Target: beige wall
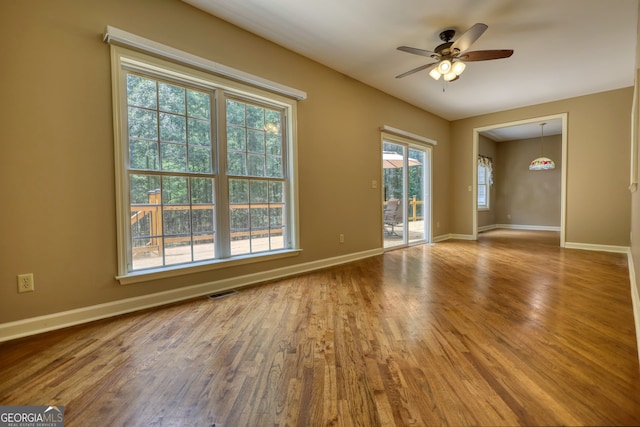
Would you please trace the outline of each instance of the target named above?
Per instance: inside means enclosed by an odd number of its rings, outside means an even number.
[[[243,275],[382,247],[380,189],[371,189],[371,180],[381,181],[380,127],[385,124],[434,139],[439,143],[433,150],[433,220],[441,224],[434,234],[449,233],[449,123],[211,16],[177,0],[34,0],[0,2],[0,22],[2,62],[0,81],[3,153],[0,159],[2,214],[0,225],[0,323],[33,317]],[[308,92],[308,99],[300,102],[298,111],[301,256],[126,286],[116,282],[116,248],[113,141],[109,47],[100,40],[107,24],[212,60]],[[26,294],[16,293],[16,274],[34,272],[36,292]],[[345,233],[346,242],[339,245],[338,234]]]
[[[478,210],[478,227],[482,227],[496,224],[495,217],[497,199],[496,198],[496,184],[494,181],[494,185],[490,186],[489,193],[489,210]],[[496,173],[495,169],[497,166],[498,157],[497,156],[497,143],[494,141],[480,134],[479,137],[478,154],[492,159],[494,171],[493,170],[494,180],[496,177]]]
[[[472,170],[459,166],[469,164],[473,154],[473,128],[482,127],[568,112],[568,134],[566,220],[566,242],[619,246],[629,246],[631,199],[628,189],[628,176],[630,123],[632,96],[632,87],[526,107],[452,122],[451,145],[451,155],[452,165],[458,165],[451,172],[452,208],[451,228],[453,233],[472,235],[473,196],[466,188],[472,184]]]
[[[540,156],[540,138],[511,141],[498,142],[498,156],[499,161],[496,167],[496,187],[497,191],[495,212],[497,224],[508,224],[519,225],[561,227],[561,201],[562,139],[561,135],[544,137],[544,155],[554,160],[556,168],[552,170],[540,171],[531,171],[527,169],[532,160]]]
[[[632,296],[636,298],[634,306],[636,319],[636,334],[638,338],[639,357],[640,355],[640,187],[632,195],[631,218],[631,249],[633,266],[633,271],[635,271],[635,283],[631,284],[635,288],[635,292]],[[640,99],[635,99],[635,106],[636,144],[640,145],[640,130],[638,126],[640,123]],[[636,67],[636,77],[640,67],[640,27],[637,36]],[[635,182],[640,181],[640,168],[637,169]],[[640,148],[637,153],[637,164],[640,165]],[[640,82],[636,79],[635,85],[640,86]],[[638,22],[640,26],[640,9],[639,10],[639,18]],[[640,89],[636,86],[636,92]]]

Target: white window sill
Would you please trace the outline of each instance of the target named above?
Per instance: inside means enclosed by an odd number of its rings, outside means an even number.
[[[300,255],[301,249],[296,249],[292,250],[285,250],[260,254],[255,254],[233,257],[235,258],[208,261],[199,263],[193,263],[186,265],[178,265],[152,269],[148,269],[131,272],[121,276],[115,276],[121,285],[125,285],[154,280],[185,275],[188,274],[225,268],[242,265],[296,256]]]
[[[477,210],[480,211],[488,211],[491,209],[487,207],[478,207]]]

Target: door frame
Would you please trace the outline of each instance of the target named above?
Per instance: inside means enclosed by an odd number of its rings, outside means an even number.
[[[510,122],[501,123],[482,127],[474,128],[473,133],[472,166],[472,236],[473,240],[477,240],[478,236],[477,203],[477,160],[479,152],[479,136],[481,132],[488,131],[495,129],[519,125],[559,119],[562,121],[562,157],[561,162],[562,166],[561,177],[561,214],[560,237],[560,247],[565,247],[566,235],[566,208],[568,148],[567,150],[568,137],[567,133],[568,119],[568,113],[561,113],[552,115],[542,116]]]
[[[380,165],[381,177],[380,193],[381,209],[381,228],[382,246],[384,250],[388,250],[415,245],[424,244],[428,244],[432,242],[432,224],[433,220],[432,209],[432,197],[433,157],[432,148],[437,145],[437,141],[415,134],[387,126],[383,126],[381,129],[379,150],[381,161]],[[407,242],[399,245],[388,248],[384,248],[384,218],[382,214],[383,210],[382,206],[384,202],[384,180],[382,162],[382,154],[385,141],[405,146],[407,149],[407,157],[409,148],[423,150],[425,154],[424,182],[423,207],[423,216],[428,216],[428,221],[425,217],[424,224],[424,240],[414,243],[410,243],[407,237]],[[408,200],[405,200],[403,208],[405,217],[408,215]],[[408,183],[405,178],[403,193],[407,192]],[[408,178],[408,171],[405,167],[405,174]]]

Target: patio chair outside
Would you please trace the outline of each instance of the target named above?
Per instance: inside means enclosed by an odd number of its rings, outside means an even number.
[[[402,210],[400,206],[400,200],[396,199],[389,199],[384,211],[384,225],[391,228],[385,228],[385,234],[390,235],[398,235],[395,232],[394,227],[402,222]]]

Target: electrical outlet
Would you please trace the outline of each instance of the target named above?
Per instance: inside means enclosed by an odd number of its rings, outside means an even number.
[[[345,239],[344,234],[340,234],[339,237],[339,241],[340,243],[344,243],[345,241]]]
[[[18,292],[21,293],[34,291],[34,280],[33,275],[34,274],[31,273],[27,274],[18,275],[17,278]]]

